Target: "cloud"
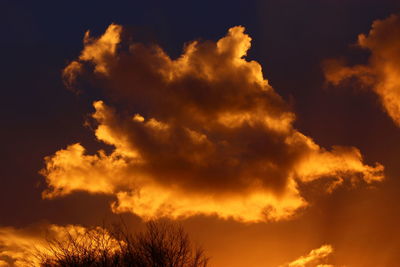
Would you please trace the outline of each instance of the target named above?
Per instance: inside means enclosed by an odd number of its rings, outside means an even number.
[[[383,20],[377,20],[373,22],[371,30],[368,34],[359,34],[358,39],[357,46],[370,52],[369,62],[363,65],[347,66],[345,60],[341,59],[335,59],[327,60],[325,64],[325,76],[328,82],[337,85],[351,78],[355,78],[359,83],[365,87],[371,88],[379,97],[384,109],[393,120],[397,126],[400,126],[400,38],[400,15],[393,15]]]
[[[162,217],[180,218],[201,214],[217,216],[247,222],[288,219],[307,204],[298,187],[299,183],[308,183],[318,180],[325,180],[326,188],[322,189],[330,192],[345,181],[370,183],[383,180],[383,166],[377,163],[373,166],[364,164],[360,151],[356,148],[335,146],[330,150],[323,148],[293,127],[295,115],[288,104],[279,96],[264,77],[259,63],[244,59],[251,44],[251,39],[241,26],[230,28],[226,36],[217,41],[195,41],[187,44],[180,58],[172,59],[157,45],[146,45],[124,40],[123,27],[112,24],[100,38],[91,38],[87,32],[81,55],[64,69],[63,77],[71,87],[82,79],[90,80],[104,90],[105,100],[94,102],[95,135],[98,140],[113,147],[111,152],[100,151],[89,155],[83,145],[76,143],[45,158],[45,167],[40,172],[46,179],[48,187],[43,193],[43,197],[52,199],[79,191],[112,195],[117,199],[112,205],[113,212],[132,212],[146,219]]]
[[[327,264],[326,265],[327,257],[329,256],[333,253],[333,249],[331,245],[324,245],[319,248],[315,249],[314,249],[307,254],[307,255],[299,257],[299,258],[287,264],[280,266],[283,267],[334,267],[333,265]]]
[[[86,229],[80,226],[72,225],[61,226],[50,224],[52,225],[37,225],[25,228],[4,227],[0,227],[0,266],[13,266],[17,267],[34,266],[39,266],[40,261],[37,255],[38,252],[43,253],[50,253],[48,250],[48,241],[53,239],[61,241],[67,238],[68,234],[75,235],[82,234]]]
[[[65,83],[68,87],[72,88],[74,81],[79,73],[82,69],[82,65],[79,61],[92,61],[95,65],[94,71],[98,73],[107,74],[108,72],[108,68],[107,63],[109,59],[115,56],[117,46],[120,40],[121,27],[115,24],[111,24],[104,35],[98,39],[94,39],[90,37],[90,33],[88,30],[85,34],[84,41],[84,49],[80,55],[79,60],[71,62],[63,71],[63,75]]]

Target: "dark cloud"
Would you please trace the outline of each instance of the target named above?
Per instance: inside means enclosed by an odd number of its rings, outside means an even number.
[[[328,177],[325,190],[329,193],[346,179],[369,182],[383,180],[383,166],[379,164],[373,166],[363,165],[361,153],[354,147],[335,147],[330,151],[320,147],[309,137],[305,136],[292,126],[295,116],[286,102],[277,94],[264,77],[259,63],[245,59],[251,40],[241,26],[230,28],[226,36],[217,41],[195,41],[187,44],[181,56],[172,60],[159,46],[125,42],[122,37],[123,28],[113,23],[99,39],[91,38],[89,32],[85,34],[84,47],[80,56],[66,67],[63,74],[67,84],[72,87],[78,78],[97,80],[97,86],[103,88],[108,96],[107,100],[94,102],[95,112],[92,116],[97,123],[95,134],[97,139],[115,148],[109,153],[102,151],[92,155],[86,153],[85,148],[79,144],[74,144],[46,158],[46,167],[41,171],[49,186],[42,196],[49,198],[65,195],[80,190],[115,195],[118,200],[111,206],[115,212],[130,211],[144,218],[167,216],[175,218],[191,216],[197,214],[215,214],[223,218],[232,218],[243,221],[279,220],[289,218],[299,209],[307,205],[298,188],[298,182],[306,183]]]

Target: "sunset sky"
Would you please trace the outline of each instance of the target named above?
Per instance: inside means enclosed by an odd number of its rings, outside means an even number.
[[[62,239],[66,230],[80,231],[122,218],[133,231],[140,229],[147,220],[162,219],[180,222],[196,243],[200,244],[211,258],[210,267],[391,267],[400,266],[400,71],[400,0],[388,0],[133,1],[25,1],[1,0],[0,4],[1,54],[1,108],[0,229],[0,266],[25,266],[34,246],[40,250],[48,234]]]

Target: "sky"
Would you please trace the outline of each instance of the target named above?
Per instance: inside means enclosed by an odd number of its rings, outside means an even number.
[[[33,243],[40,244],[46,232],[57,236],[66,229],[84,229],[123,217],[133,230],[138,229],[148,220],[161,218],[180,222],[195,241],[202,245],[211,258],[210,265],[218,267],[304,266],[389,267],[398,266],[400,245],[399,225],[400,167],[398,163],[400,124],[400,2],[395,0],[283,0],[237,1],[21,1],[2,0],[0,4],[1,97],[0,240],[0,266],[24,266]]]

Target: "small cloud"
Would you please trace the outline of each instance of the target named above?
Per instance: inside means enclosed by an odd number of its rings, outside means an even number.
[[[384,20],[377,20],[373,22],[372,27],[369,34],[359,34],[357,44],[359,48],[367,50],[371,53],[368,63],[354,66],[347,66],[345,60],[341,59],[331,59],[326,61],[324,65],[325,75],[326,80],[334,85],[338,85],[352,78],[357,80],[362,86],[370,88],[378,95],[383,108],[392,119],[398,127],[400,124],[400,36],[400,15],[392,15]]]
[[[334,265],[326,264],[327,260],[328,257],[333,253],[333,249],[331,245],[324,245],[319,248],[311,250],[307,255],[299,257],[299,258],[289,263],[280,266],[283,267],[334,267]]]
[[[86,229],[80,226],[72,225],[60,226],[51,224],[51,225],[43,224],[45,225],[37,225],[25,228],[4,227],[0,227],[0,266],[26,267],[27,266],[40,266],[40,260],[37,256],[39,252],[44,253],[48,252],[48,240],[52,239],[63,240],[68,238],[68,235],[72,234],[83,233]]]

